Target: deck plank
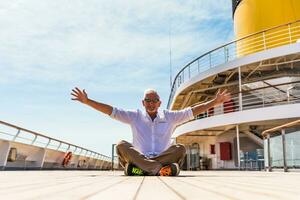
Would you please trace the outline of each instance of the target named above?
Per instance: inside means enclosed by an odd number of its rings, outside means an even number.
[[[300,173],[294,172],[285,173],[281,172],[274,172],[270,173],[264,172],[230,171],[198,171],[182,172],[179,177],[125,177],[121,171],[112,172],[110,171],[0,171],[0,191],[1,199],[12,199],[16,200],[20,199],[24,200],[28,199],[32,200],[49,199],[61,200],[108,199],[131,199],[135,200],[160,199],[169,200],[187,199],[240,200],[253,199],[274,200],[283,199],[300,200]]]
[[[1,190],[0,193],[1,197],[7,199],[11,198],[16,199],[66,199],[69,193],[70,199],[79,198],[81,194],[81,196],[85,196],[94,190],[98,190],[114,184],[120,181],[120,177],[116,176],[110,176],[90,174],[78,174],[74,178],[74,174],[69,174],[72,178],[66,177],[60,178],[59,174],[55,177],[40,176],[40,179],[44,179],[38,184],[30,184],[26,185],[22,184],[21,187],[11,188],[5,190]],[[23,177],[30,183],[29,177]],[[96,185],[98,188],[92,188],[91,185]],[[77,191],[80,194],[75,195]],[[123,178],[128,178],[127,176]]]
[[[143,185],[140,190],[137,196],[136,197],[137,200],[149,199],[151,196],[151,199],[169,199],[178,200],[183,199],[175,193],[175,192],[170,189],[157,177],[146,177],[144,181]]]
[[[212,191],[207,189],[209,188],[197,187],[185,181],[179,181],[180,177],[159,177],[161,181],[165,183],[165,185],[177,193],[179,193],[177,194],[183,198],[181,199],[200,199],[204,196],[206,200],[226,199],[235,199],[233,198],[225,198],[223,194],[216,191]]]
[[[109,188],[105,190],[99,190],[92,194],[85,197],[81,198],[83,200],[87,199],[90,200],[109,199],[115,199],[130,200],[135,199],[135,197],[138,192],[144,181],[145,177],[130,177],[124,181]]]
[[[196,179],[191,179],[187,180],[183,178],[179,178],[175,180],[181,181],[195,188],[200,188],[220,196],[217,198],[220,199],[227,199],[238,200],[259,199],[279,199],[283,197],[279,196],[276,196],[273,191],[272,194],[260,189],[253,189],[245,187],[238,185],[241,183],[240,182],[233,184],[225,183],[221,183],[217,180],[213,181],[208,181]]]

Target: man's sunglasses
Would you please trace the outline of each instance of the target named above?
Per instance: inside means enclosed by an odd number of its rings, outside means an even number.
[[[148,98],[145,98],[144,101],[148,103],[152,102],[155,103],[159,102],[160,100],[157,98],[152,99]]]

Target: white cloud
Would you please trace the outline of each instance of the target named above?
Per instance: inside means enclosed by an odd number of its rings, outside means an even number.
[[[34,0],[20,1],[1,1],[0,17],[1,37],[0,54],[0,65],[2,73],[1,81],[24,80],[36,80],[45,81],[45,76],[47,81],[67,81],[81,79],[84,74],[90,76],[111,66],[112,72],[114,67],[118,68],[125,67],[122,72],[127,68],[127,75],[137,76],[148,74],[149,70],[137,69],[143,67],[150,67],[156,72],[164,65],[168,64],[168,57],[169,45],[168,34],[170,21],[172,28],[172,44],[174,61],[208,45],[198,46],[208,39],[203,37],[199,38],[202,32],[198,28],[203,20],[231,18],[224,15],[229,3],[224,0],[217,3],[210,1],[162,1],[158,0],[130,1],[119,0],[111,1],[98,1],[94,0],[88,1],[79,0],[43,1]]]

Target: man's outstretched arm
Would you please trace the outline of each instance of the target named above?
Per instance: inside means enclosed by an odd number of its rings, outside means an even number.
[[[75,100],[87,105],[99,111],[108,115],[112,115],[111,114],[113,110],[113,107],[109,105],[94,101],[94,100],[89,99],[87,94],[84,89],[82,91],[76,87],[74,88],[76,89],[72,89],[72,93],[71,94],[74,98],[71,99],[74,100]]]
[[[227,93],[227,90],[225,90],[222,92],[218,91],[218,92],[215,97],[215,98],[205,103],[200,104],[193,106],[192,107],[193,114],[195,117],[200,114],[206,111],[211,108],[219,105],[230,100],[231,98],[231,97],[230,93]]]

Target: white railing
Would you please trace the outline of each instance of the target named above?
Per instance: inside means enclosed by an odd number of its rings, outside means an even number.
[[[276,88],[272,87],[266,87],[258,88],[253,90],[243,91],[242,96],[242,106],[240,106],[239,95],[237,94],[233,94],[231,99],[232,100],[228,102],[209,110],[204,113],[200,114],[197,119],[208,117],[233,112],[237,112],[242,110],[246,110],[266,107],[282,105],[289,104],[300,103],[300,89],[296,87],[288,87],[292,83],[288,83],[284,84],[277,85],[282,87],[286,86],[285,89]]]
[[[190,62],[181,69],[174,79],[173,83],[169,97],[167,108],[171,109],[170,108],[172,102],[175,94],[178,88],[184,83],[191,78],[203,72],[233,60],[237,58],[257,52],[265,50],[284,45],[291,44],[297,42],[300,38],[300,20],[295,22],[286,24],[262,31],[228,43],[210,51],[204,54]]]
[[[79,156],[84,156],[84,157],[102,161],[111,163],[111,157],[107,156],[85,148],[66,142],[53,138],[44,135],[36,132],[19,127],[0,120],[0,138],[7,141],[16,142],[24,144],[32,145],[38,147],[44,148],[67,153],[68,152],[72,152],[72,154]],[[119,162],[116,159],[114,162],[115,163]]]

